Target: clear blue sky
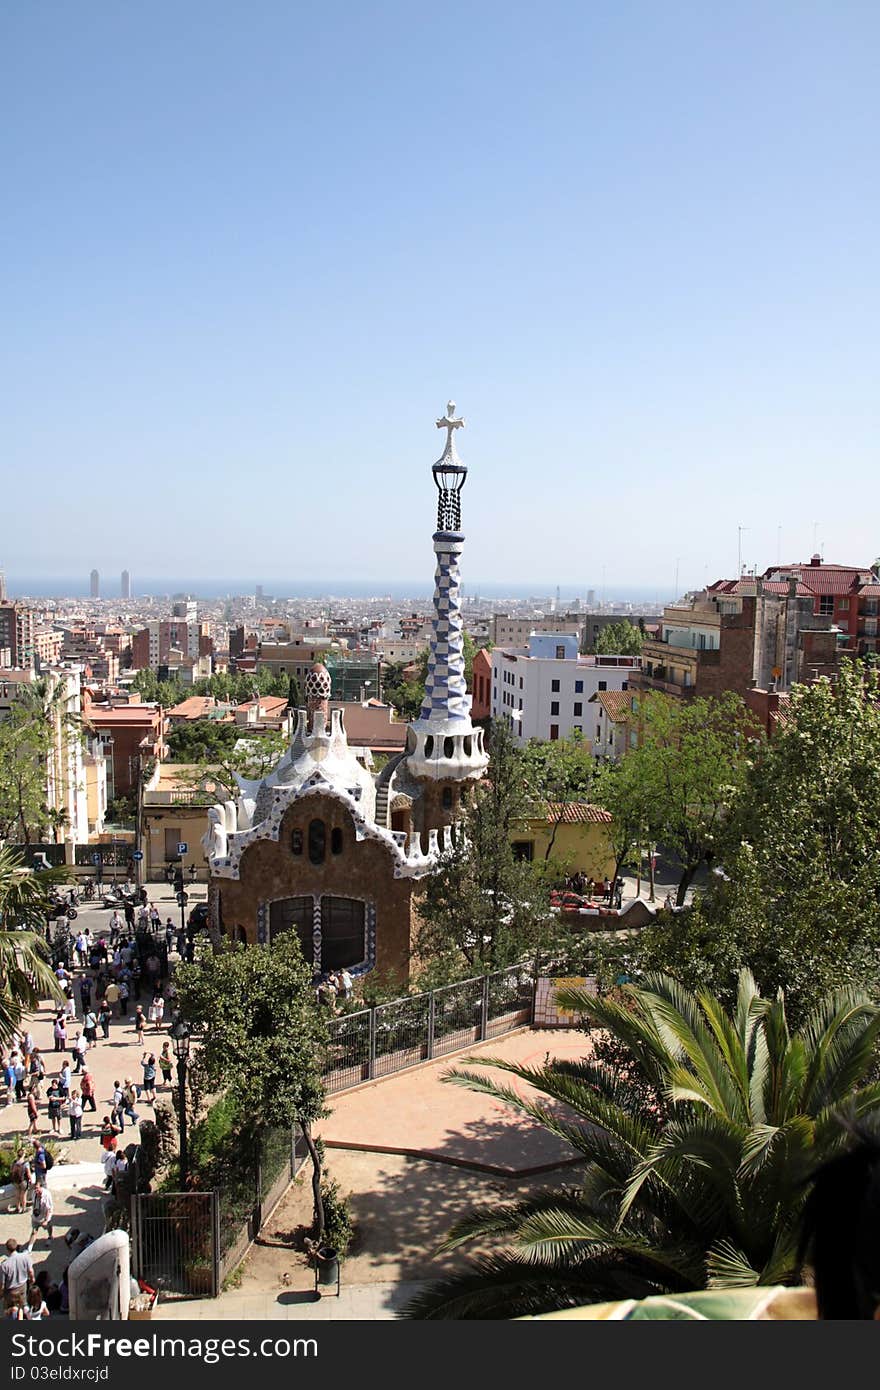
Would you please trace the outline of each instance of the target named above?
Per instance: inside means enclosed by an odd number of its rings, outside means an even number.
[[[816,532],[827,559],[869,563],[880,551],[877,492],[880,429],[879,8],[874,0],[739,0],[720,7],[701,0],[581,0],[577,3],[295,3],[291,0],[150,0],[150,4],[33,0],[2,6],[0,82],[3,510],[0,557],[10,575],[130,569],[139,574],[384,578],[431,573],[434,496],[429,471],[443,438],[433,424],[451,394],[469,423],[458,441],[471,473],[465,494],[465,580],[640,585],[691,587],[736,569],[738,523],[746,525],[742,559],[763,566],[782,559],[808,558]]]

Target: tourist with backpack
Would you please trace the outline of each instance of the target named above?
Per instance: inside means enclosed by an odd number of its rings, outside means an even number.
[[[9,1208],[10,1212],[20,1214],[25,1211],[31,1179],[31,1169],[26,1149],[21,1149],[13,1165],[10,1174],[11,1182],[17,1192],[17,1206]]]

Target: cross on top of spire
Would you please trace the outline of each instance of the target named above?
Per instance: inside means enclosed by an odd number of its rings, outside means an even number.
[[[436,428],[445,428],[447,432],[447,439],[443,455],[450,454],[455,455],[454,431],[465,427],[465,418],[455,417],[455,402],[450,400],[447,404],[446,415],[436,421]]]

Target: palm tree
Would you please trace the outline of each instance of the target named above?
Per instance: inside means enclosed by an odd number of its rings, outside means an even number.
[[[559,1000],[624,1049],[642,1082],[636,1102],[623,1070],[596,1059],[533,1068],[495,1059],[464,1059],[508,1072],[554,1103],[531,1098],[496,1080],[471,1071],[451,1072],[445,1080],[501,1099],[581,1151],[586,1166],[576,1188],[545,1192],[507,1207],[472,1212],[455,1225],[443,1245],[448,1250],[476,1240],[502,1241],[501,1249],[476,1261],[471,1271],[438,1284],[412,1299],[405,1312],[413,1318],[506,1318],[604,1300],[690,1290],[798,1282],[801,1271],[797,1243],[810,1171],[847,1144],[841,1113],[850,1121],[880,1109],[880,1085],[869,1080],[880,1012],[867,995],[846,988],[825,998],[797,1033],[789,1033],[782,992],[773,1002],[760,998],[751,973],[742,970],[732,1017],[709,992],[693,995],[668,976],[652,975],[613,998],[595,998],[579,989],[559,990]]]
[[[41,997],[48,996],[63,1000],[63,993],[45,956],[41,932],[46,919],[46,886],[58,876],[32,874],[25,869],[23,859],[7,848],[0,850],[0,1040],[5,1048],[13,1034],[20,1026],[25,1011],[37,1008]]]

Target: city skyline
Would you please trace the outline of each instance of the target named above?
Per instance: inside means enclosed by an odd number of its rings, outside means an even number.
[[[501,584],[517,537],[517,573],[533,584],[639,585],[690,588],[735,570],[743,526],[743,562],[758,567],[811,555],[867,565],[879,550],[871,508],[853,505],[876,474],[879,289],[875,269],[877,103],[872,98],[880,12],[852,2],[829,9],[747,2],[723,14],[689,2],[663,13],[642,0],[618,13],[559,3],[538,18],[527,5],[450,6],[433,16],[393,2],[345,14],[301,13],[270,0],[253,13],[231,3],[177,7],[161,0],[148,12],[17,7],[3,21],[10,65],[0,126],[10,195],[1,235],[6,276],[4,345],[6,502],[17,527],[3,541],[9,574],[32,575],[61,553],[67,573],[89,572],[100,534],[103,573],[119,575],[137,537],[157,574],[213,574],[218,546],[270,587],[293,568],[319,582],[344,574],[364,584],[424,570],[423,524],[432,507],[417,483],[440,449],[433,423],[450,395],[467,421],[459,451],[471,470],[464,524],[474,573]],[[151,517],[134,522],[139,497],[150,495]]]

